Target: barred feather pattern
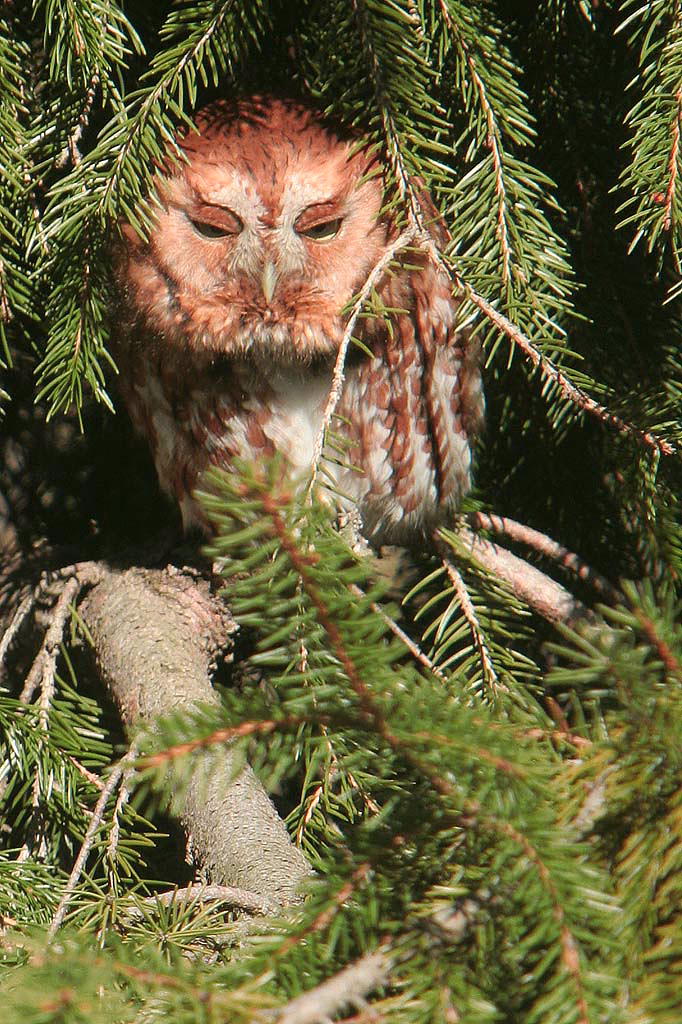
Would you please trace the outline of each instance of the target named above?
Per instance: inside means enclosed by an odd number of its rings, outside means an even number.
[[[330,128],[309,108],[279,100],[254,98],[237,104],[215,104],[197,117],[198,132],[183,141],[188,164],[167,170],[158,183],[161,204],[156,227],[146,242],[125,224],[114,262],[119,298],[114,339],[122,392],[136,426],[149,440],[161,484],[179,503],[186,525],[206,526],[193,493],[208,465],[230,468],[236,459],[256,459],[282,453],[294,478],[303,480],[310,472],[349,305],[397,232],[383,210],[384,183],[374,155]],[[342,508],[359,508],[366,537],[376,543],[413,543],[450,518],[471,484],[471,446],[482,425],[483,398],[476,346],[457,322],[459,303],[445,274],[422,251],[412,251],[386,271],[376,290],[387,313],[360,318],[356,333],[363,345],[351,346],[332,430],[341,440],[340,451],[325,450],[324,475],[330,500]],[[443,232],[434,215],[434,235]]]

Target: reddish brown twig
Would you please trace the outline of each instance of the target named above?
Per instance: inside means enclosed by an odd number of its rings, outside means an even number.
[[[463,614],[468,624],[475,644],[478,651],[483,673],[483,677],[495,696],[499,691],[508,692],[508,687],[501,683],[495,671],[494,665],[488,649],[486,641],[464,580],[459,572],[448,558],[442,558],[442,564],[451,583]]]

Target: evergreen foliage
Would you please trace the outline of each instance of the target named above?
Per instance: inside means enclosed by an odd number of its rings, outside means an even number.
[[[120,735],[79,678],[77,644],[62,646],[55,695],[32,705],[15,698],[21,684],[6,677],[0,703],[0,948],[3,1021],[13,1022],[250,1021],[273,1019],[290,1001],[370,954],[378,954],[387,980],[367,993],[376,1019],[521,1024],[677,1024],[682,1017],[682,832],[680,731],[682,683],[680,462],[659,441],[682,442],[680,328],[682,57],[678,0],[615,3],[428,0],[180,1],[137,5],[101,0],[38,0],[5,4],[0,15],[0,359],[15,376],[34,372],[36,396],[51,417],[115,401],[115,369],[107,350],[109,247],[121,215],[146,231],[155,212],[150,179],[161,160],[177,158],[173,137],[204,101],[240,90],[301,94],[375,143],[390,169],[394,208],[419,227],[427,217],[418,178],[439,203],[452,238],[441,257],[467,296],[467,313],[484,346],[489,414],[470,510],[491,509],[559,537],[621,588],[621,600],[559,637],[463,553],[455,531],[443,531],[441,554],[424,555],[398,602],[330,525],[328,509],[287,489],[278,463],[206,479],[205,509],[218,529],[212,546],[234,614],[255,647],[249,664],[261,683],[226,688],[221,706],[171,718],[138,742],[137,771],[116,764]],[[169,765],[173,765],[177,806],[192,775],[192,749],[222,758],[227,735],[260,774],[316,871],[307,900],[282,920],[233,921],[218,907],[154,901],[183,878],[161,858]],[[44,940],[99,799],[105,808],[58,942]],[[374,1019],[359,1001],[339,1010],[349,1021]],[[607,407],[594,415],[585,393]],[[635,428],[620,432],[609,413]]]

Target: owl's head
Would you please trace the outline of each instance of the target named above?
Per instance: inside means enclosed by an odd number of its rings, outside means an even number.
[[[389,227],[382,216],[383,184],[378,167],[370,152],[332,130],[311,109],[290,101],[255,98],[237,103],[217,102],[196,116],[197,129],[180,141],[187,162],[173,165],[156,183],[161,205],[149,241],[141,241],[130,226],[126,228],[117,272],[137,320],[142,319],[151,332],[194,354],[294,361],[333,355],[344,333],[342,310],[358,290],[385,249]]]

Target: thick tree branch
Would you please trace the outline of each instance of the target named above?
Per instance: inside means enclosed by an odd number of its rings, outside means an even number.
[[[136,569],[111,574],[91,591],[79,610],[92,636],[101,672],[126,725],[152,720],[171,712],[219,700],[210,684],[210,664],[235,627],[223,604],[211,596],[207,582],[176,570],[154,571]],[[198,756],[181,817],[193,859],[200,871],[215,883],[243,888],[269,903],[282,905],[296,899],[299,885],[311,872],[301,852],[292,844],[283,823],[249,765],[241,766],[227,745],[220,767],[212,755]],[[173,766],[169,767],[169,782],[172,787]]]

